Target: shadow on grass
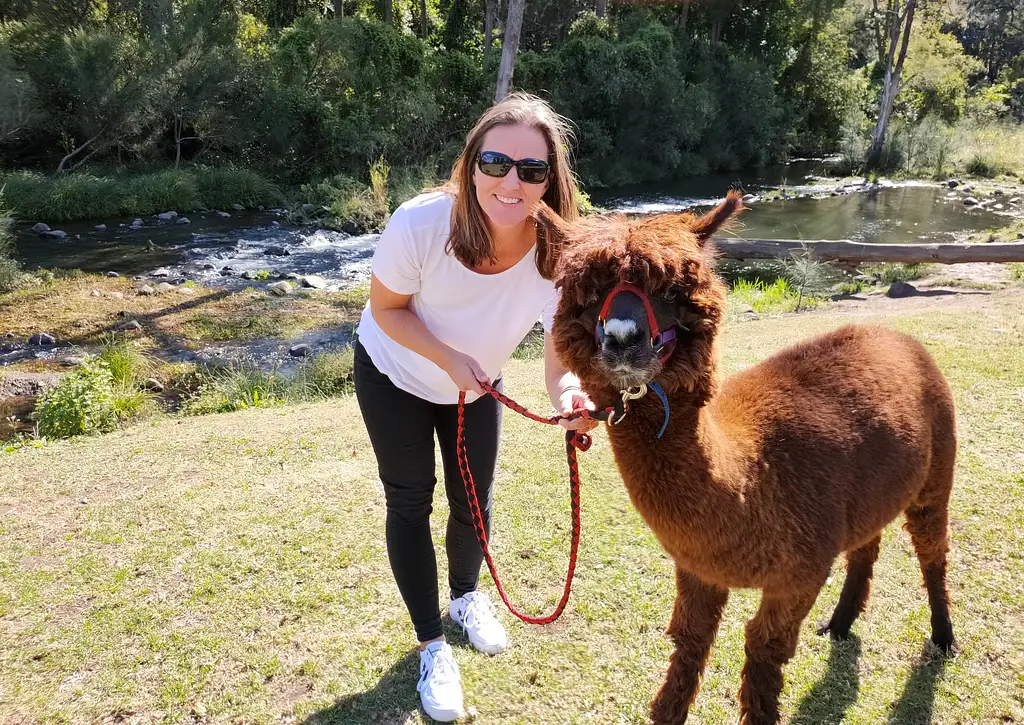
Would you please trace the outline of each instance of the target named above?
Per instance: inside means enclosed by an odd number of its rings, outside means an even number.
[[[418,711],[420,704],[416,687],[419,675],[419,660],[417,651],[411,650],[408,654],[393,664],[370,689],[343,697],[333,704],[311,715],[304,721],[304,725],[352,725],[359,723],[397,724],[406,722],[409,714]]]
[[[420,712],[423,719],[433,723],[420,709],[419,695],[416,688],[419,677],[419,653],[414,648],[401,659],[393,664],[370,689],[343,697],[331,705],[310,715],[302,725],[353,725],[372,722],[377,725],[405,725],[413,713]],[[470,649],[471,647],[460,626],[455,624],[445,612],[442,618],[444,636],[455,651],[456,662],[460,658],[459,649]]]
[[[930,642],[926,642],[898,701],[892,705],[890,714],[887,720],[887,725],[930,725],[933,721],[933,712],[937,686],[950,660],[936,649]]]
[[[857,700],[859,689],[858,661],[861,654],[861,641],[855,636],[851,636],[848,640],[838,642],[833,640],[825,674],[801,701],[798,708],[791,721],[792,725],[839,725],[844,721],[845,713]]]

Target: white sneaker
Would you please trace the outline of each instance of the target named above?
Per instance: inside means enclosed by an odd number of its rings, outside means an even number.
[[[490,655],[499,654],[508,648],[508,638],[504,627],[496,617],[493,605],[485,592],[473,591],[450,602],[450,614],[453,621],[460,625],[467,634],[473,647],[480,651]]]
[[[461,686],[461,676],[450,646],[444,641],[430,643],[420,654],[420,679],[417,685],[417,690],[420,694],[421,704],[426,714],[437,721],[452,722],[463,715],[463,694]]]

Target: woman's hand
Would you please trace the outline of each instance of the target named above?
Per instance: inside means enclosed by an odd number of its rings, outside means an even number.
[[[595,407],[586,394],[577,389],[568,389],[563,392],[560,397],[562,415],[567,415],[583,409],[594,411]],[[562,420],[558,422],[565,429],[587,432],[597,427],[599,421],[585,418],[579,418],[572,420]]]
[[[479,383],[491,383],[489,379],[480,366],[472,357],[453,350],[447,356],[443,368],[456,385],[460,391],[470,391],[480,395],[486,394]]]

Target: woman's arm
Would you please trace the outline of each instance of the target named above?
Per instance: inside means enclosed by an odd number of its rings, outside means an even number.
[[[554,409],[564,415],[584,407],[594,410],[594,406],[589,399],[580,389],[579,380],[560,361],[555,351],[553,342],[549,333],[544,332],[544,362],[546,387]],[[560,421],[563,427],[574,430],[589,430],[597,426],[597,421],[582,419],[571,421]]]
[[[432,361],[447,373],[461,390],[484,394],[479,382],[490,383],[489,379],[474,359],[440,342],[419,318],[407,308],[411,295],[399,294],[386,287],[376,276],[371,275],[370,305],[373,318],[384,333],[396,342]]]

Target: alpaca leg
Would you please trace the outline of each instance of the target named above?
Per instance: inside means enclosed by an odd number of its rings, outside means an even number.
[[[829,633],[834,640],[847,639],[853,622],[865,610],[870,591],[873,566],[879,554],[881,534],[863,546],[851,551],[847,552],[847,572],[840,598],[828,624],[818,630],[818,635]]]
[[[783,686],[782,666],[795,654],[801,624],[813,605],[818,590],[779,595],[764,593],[758,612],[746,625],[745,659],[740,692],[740,725],[774,725],[779,722],[778,699]]]
[[[946,584],[948,540],[948,506],[944,503],[932,506],[912,506],[905,511],[907,521],[905,527],[909,531],[923,574],[931,611],[932,642],[947,655],[956,651],[956,643],[951,624],[948,589]]]
[[[677,568],[677,595],[671,620],[667,632],[675,644],[665,682],[652,704],[651,713],[654,725],[680,725],[686,722],[689,708],[698,691],[701,677],[728,597],[728,590],[707,585],[691,574]]]

